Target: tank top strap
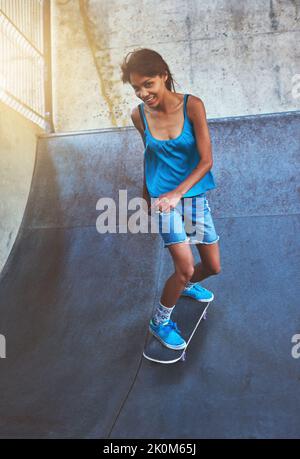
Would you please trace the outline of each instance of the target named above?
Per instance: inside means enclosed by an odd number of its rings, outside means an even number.
[[[188,119],[187,118],[187,101],[190,94],[184,94],[184,120]]]

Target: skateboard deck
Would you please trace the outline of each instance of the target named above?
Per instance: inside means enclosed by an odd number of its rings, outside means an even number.
[[[192,299],[182,299],[176,306],[171,316],[171,320],[176,323],[181,335],[187,343],[184,349],[177,350],[171,349],[162,344],[149,330],[146,343],[144,348],[143,355],[146,359],[154,362],[168,364],[175,363],[181,360],[184,361],[186,358],[187,349],[202,319],[206,319],[207,310],[211,302],[199,302]]]

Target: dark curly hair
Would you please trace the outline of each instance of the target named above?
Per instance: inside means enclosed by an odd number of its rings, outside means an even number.
[[[165,83],[168,90],[175,92],[174,79],[167,64],[159,53],[153,50],[145,48],[138,48],[133,51],[129,52],[126,56],[121,66],[122,75],[121,76],[123,83],[130,83],[130,73],[135,72],[145,76],[150,76],[150,77],[158,75],[162,76],[166,71],[168,77]]]

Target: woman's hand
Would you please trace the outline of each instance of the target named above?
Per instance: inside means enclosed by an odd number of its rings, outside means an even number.
[[[182,193],[175,191],[170,191],[172,192],[165,193],[159,196],[155,202],[154,201],[154,206],[156,209],[156,211],[169,212],[171,211],[171,209],[175,208],[178,203],[182,197]]]

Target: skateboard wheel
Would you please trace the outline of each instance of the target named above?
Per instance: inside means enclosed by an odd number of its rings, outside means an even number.
[[[185,351],[182,355],[181,360],[184,361],[186,360],[186,353]]]
[[[207,318],[207,313],[205,312],[203,316],[203,319],[206,320]]]

